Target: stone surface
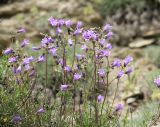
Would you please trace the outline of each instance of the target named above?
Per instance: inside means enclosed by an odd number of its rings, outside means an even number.
[[[150,45],[154,43],[154,39],[139,39],[135,40],[129,44],[129,47],[132,48],[140,48],[145,46]]]

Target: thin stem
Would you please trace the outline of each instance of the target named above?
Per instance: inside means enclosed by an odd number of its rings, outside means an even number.
[[[104,100],[102,104],[101,111],[101,115],[102,117],[102,113],[104,105],[104,104],[106,100],[108,88],[108,79],[109,73],[107,71],[107,77],[106,75],[107,79],[107,86],[105,92]],[[104,80],[103,78],[103,82],[104,84]]]
[[[73,51],[74,49],[73,54],[73,59],[71,69],[73,69],[74,64],[75,60],[75,56],[76,48],[76,42],[77,40],[75,36],[75,42],[74,47]]]
[[[110,116],[110,113],[114,104],[115,99],[117,95],[119,82],[119,79],[118,79],[115,92],[113,100],[111,106],[109,113]]]
[[[104,100],[102,104],[101,111],[101,115],[99,116],[103,116],[102,115],[104,104],[106,100],[108,90],[109,82],[109,60],[107,56],[107,66],[108,68],[106,76],[106,80],[107,80],[106,84],[107,86],[105,91]],[[104,85],[105,83],[104,78],[103,80]],[[100,124],[101,126],[101,122],[100,120]],[[112,84],[112,81],[111,82]]]
[[[46,91],[48,83],[48,46],[46,49],[45,57],[46,56],[45,69],[45,92],[44,97],[45,95],[44,100],[44,106],[46,103],[46,98],[47,96],[46,95],[47,91]]]
[[[97,82],[96,84],[97,75],[97,71],[96,60],[95,56],[96,58],[95,46],[95,42],[93,42],[93,51],[94,55],[93,53],[94,67],[94,91],[96,94],[96,88]],[[98,123],[98,113],[97,100],[96,95],[94,95],[95,97],[95,121],[97,125]]]

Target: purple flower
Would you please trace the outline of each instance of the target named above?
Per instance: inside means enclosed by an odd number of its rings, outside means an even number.
[[[78,21],[77,24],[76,28],[79,29],[82,27],[83,23],[80,21]]]
[[[130,56],[126,56],[124,60],[124,66],[127,66],[132,60],[133,62],[133,58]]]
[[[86,30],[88,31],[84,31],[82,35],[82,37],[83,37],[85,41],[90,41],[91,39],[95,41],[99,38],[98,37],[96,33],[92,30]]]
[[[76,56],[77,60],[81,60],[82,59],[82,55],[80,54],[76,54]]]
[[[112,49],[112,46],[109,42],[106,46],[107,49],[110,50]]]
[[[7,49],[3,51],[3,54],[7,54],[6,55],[10,54],[14,52],[11,48],[7,48]]]
[[[21,48],[22,48],[29,44],[29,40],[28,39],[24,39],[21,44]]]
[[[41,41],[42,46],[45,46],[54,41],[53,40],[51,37],[44,37]]]
[[[70,20],[69,20],[65,21],[66,28],[67,27],[71,27],[72,25],[72,21]]]
[[[103,78],[105,75],[105,73],[104,69],[99,69],[98,72],[99,76]]]
[[[133,71],[131,67],[130,67],[126,69],[125,74],[129,74]]]
[[[22,70],[21,65],[17,68],[16,73],[16,74],[21,73]]]
[[[85,44],[81,46],[81,49],[87,51],[88,49],[87,44],[86,46]]]
[[[13,117],[11,121],[12,123],[16,124],[22,121],[22,118],[18,115],[17,115]]]
[[[45,111],[43,107],[42,107],[38,109],[37,114],[43,114]]]
[[[26,65],[25,66],[25,70],[27,71],[31,69],[30,65],[28,64]]]
[[[121,70],[118,72],[117,79],[119,79],[123,76],[124,72]]]
[[[16,70],[17,71],[15,66],[12,67],[12,71],[15,75],[16,74]]]
[[[11,63],[16,62],[17,61],[17,57],[12,57],[10,58],[9,58],[8,62]]]
[[[73,43],[71,39],[69,37],[68,41],[68,45],[71,46],[72,46]]]
[[[46,56],[42,55],[38,57],[38,62],[44,62],[45,61],[45,57]]]
[[[65,23],[65,21],[63,19],[59,19],[58,23],[58,27],[59,25],[60,27],[64,25]]]
[[[103,28],[103,31],[108,32],[112,29],[112,26],[110,24],[106,24]]]
[[[32,47],[32,50],[35,51],[42,49],[39,47]]]
[[[160,88],[160,76],[154,80],[155,85],[159,88]]]
[[[65,85],[61,85],[60,90],[62,91],[66,91],[69,87],[69,85],[63,84]]]
[[[63,59],[59,59],[58,62],[62,67],[63,65]]]
[[[75,73],[74,76],[74,80],[78,80],[83,76],[81,74]]]
[[[55,48],[53,48],[49,50],[51,53],[53,57],[57,56],[57,49]]]
[[[35,73],[36,75],[34,68],[29,75],[30,78],[34,76],[35,76]]]
[[[101,103],[104,101],[104,96],[100,95],[98,95],[97,100],[100,104]]]
[[[18,29],[17,33],[25,33],[27,31],[23,28],[19,28],[21,29]]]
[[[121,61],[119,59],[115,59],[112,63],[111,65],[113,69],[115,67],[120,67],[121,65]]]
[[[30,62],[34,61],[34,58],[31,56],[29,57],[24,58],[22,64],[23,62],[23,65],[29,64]]]
[[[56,28],[56,33],[59,34],[63,32],[61,28],[59,27]]]
[[[100,43],[101,46],[104,46],[105,44],[105,39],[100,39],[99,43]]]
[[[58,25],[58,20],[57,20],[52,17],[51,17],[48,19],[49,23],[50,24],[55,27],[56,26]]]
[[[117,112],[123,109],[123,105],[121,104],[117,104],[115,107],[115,111]]]
[[[76,29],[73,34],[75,36],[76,36],[82,32],[80,29]]]
[[[110,31],[110,33],[109,31],[105,37],[106,39],[110,39],[113,35],[113,32]]]
[[[65,71],[70,72],[71,72],[71,68],[69,66],[65,66],[64,69]]]
[[[108,57],[110,55],[110,51],[106,50],[101,50],[100,53],[103,57]]]

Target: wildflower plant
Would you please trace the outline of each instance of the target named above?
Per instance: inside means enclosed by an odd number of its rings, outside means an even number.
[[[126,75],[129,75],[132,71],[130,64],[133,60],[132,56],[127,56],[122,60],[116,58],[112,61],[112,45],[109,40],[115,35],[112,31],[112,27],[110,24],[106,24],[102,29],[98,28],[92,28],[86,29],[83,23],[79,21],[75,24],[71,20],[57,19],[50,17],[48,20],[49,25],[54,31],[52,35],[41,33],[43,37],[39,45],[33,46],[30,50],[30,52],[39,52],[41,54],[37,57],[28,55],[23,52],[26,47],[30,45],[29,39],[24,39],[16,48],[8,48],[2,52],[6,58],[5,64],[6,70],[2,73],[5,73],[4,82],[7,84],[7,88],[3,88],[5,93],[10,94],[14,97],[18,97],[15,102],[14,109],[9,114],[7,119],[10,124],[19,124],[24,125],[27,123],[36,126],[47,126],[52,125],[61,127],[64,126],[111,126],[116,126],[118,122],[112,122],[118,119],[119,115],[110,119],[110,116],[115,114],[112,112],[118,112],[123,109],[123,105],[118,103],[115,107],[115,101],[119,85],[119,81]],[[38,86],[37,81],[39,77],[37,67],[40,63],[45,69],[45,78],[44,78],[42,91],[43,97],[36,102],[33,93],[34,89]],[[47,92],[49,85],[58,86],[56,89],[58,91],[54,100],[48,103]],[[110,86],[113,82],[117,82],[112,103],[109,103],[107,95]],[[56,84],[49,84],[49,72],[51,69],[53,75],[60,73],[60,82],[53,82]],[[109,76],[114,70],[117,74],[109,80]],[[20,29],[17,33],[23,34],[27,31]],[[49,58],[51,57],[53,66],[49,66]],[[105,86],[102,93],[99,87],[101,85]],[[6,102],[5,101],[1,103],[4,107]],[[8,87],[10,91],[5,91]],[[55,78],[59,78],[57,74]],[[5,80],[6,76],[8,80]],[[114,69],[118,70],[118,72]]]

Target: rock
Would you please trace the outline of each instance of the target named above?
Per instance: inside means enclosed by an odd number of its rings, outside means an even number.
[[[139,48],[149,45],[153,44],[155,40],[153,39],[136,39],[136,40],[130,43],[129,46],[131,48]]]
[[[155,29],[157,28],[150,30],[143,33],[142,36],[147,38],[156,37],[160,35],[160,29]]]
[[[6,5],[0,7],[0,16],[3,17],[9,17],[14,15],[20,12],[24,12],[29,11],[31,6],[35,4],[34,3],[33,1],[26,1],[22,2],[16,2],[12,4]]]

